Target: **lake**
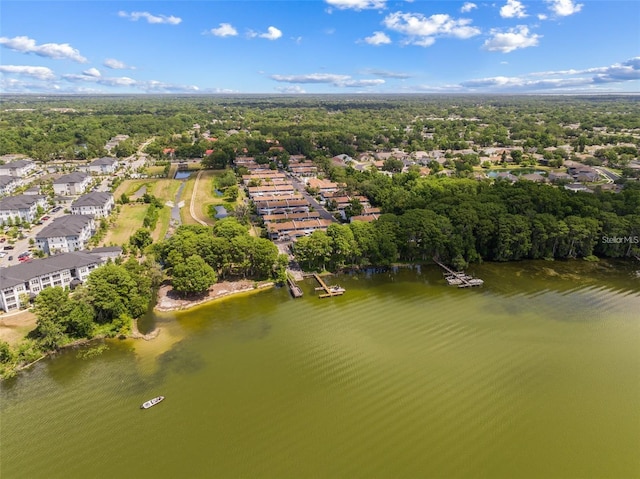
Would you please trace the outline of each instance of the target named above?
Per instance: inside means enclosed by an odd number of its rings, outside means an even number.
[[[140,323],[162,328],[156,340],[109,341],[105,351],[92,357],[89,351],[103,343],[59,353],[0,385],[0,476],[10,478],[218,477],[285,478],[360,478],[475,477],[497,478],[640,477],[640,263],[572,262],[483,263],[468,270],[486,281],[483,288],[461,289],[447,286],[436,266],[329,277],[326,282],[347,288],[344,296],[319,300],[312,279],[302,283],[304,298],[294,300],[283,288],[227,299],[186,312],[149,317]],[[144,401],[161,394],[167,399],[149,410],[138,409]]]

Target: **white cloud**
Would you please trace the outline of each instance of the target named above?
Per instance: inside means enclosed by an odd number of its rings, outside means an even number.
[[[377,31],[371,36],[365,37],[364,41],[369,44],[377,46],[385,44],[391,44],[391,39],[383,32]]]
[[[624,62],[602,67],[596,67],[584,69],[574,69],[551,71],[535,72],[515,77],[498,76],[471,80],[460,83],[461,86],[475,91],[479,90],[496,91],[543,91],[553,90],[564,91],[593,89],[603,84],[621,83],[640,80],[640,57],[635,57]]]
[[[325,73],[312,73],[314,74],[298,75],[271,75],[271,79],[280,82],[298,84],[309,84],[313,83],[322,84],[330,84],[337,87],[365,87],[381,85],[385,83],[385,80],[381,79],[353,79],[350,75],[345,75]]]
[[[298,85],[290,85],[292,86],[276,87],[275,90],[281,93],[288,94],[302,94],[307,92],[304,89]]]
[[[540,35],[530,33],[528,27],[523,25],[518,26],[510,29],[505,33],[497,29],[492,29],[489,33],[493,36],[485,41],[483,48],[489,51],[496,51],[504,53],[508,53],[518,49],[537,46]]]
[[[539,20],[547,20],[548,18],[549,17],[545,14],[538,14],[537,17]]]
[[[135,69],[135,67],[126,65],[124,62],[115,59],[109,58],[104,60],[103,65],[111,69]]]
[[[404,79],[410,78],[412,76],[406,73],[394,72],[385,70],[373,69],[367,69],[362,72],[366,74],[377,76],[385,78]]]
[[[210,31],[211,34],[221,37],[234,36],[238,35],[237,31],[231,24],[227,23],[220,23],[218,28],[212,28]]]
[[[471,2],[465,2],[461,8],[460,11],[461,13],[465,13],[469,12],[474,9],[476,9],[478,8],[476,4]]]
[[[90,68],[90,69],[83,71],[82,74],[85,75],[93,77],[101,77],[101,73],[98,69],[94,68]]]
[[[149,93],[194,92],[200,91],[198,87],[194,85],[181,85],[171,84],[155,80],[150,80],[140,81],[126,76],[118,77],[104,77],[100,75],[95,75],[95,69],[90,69],[80,74],[67,74],[62,76],[63,79],[71,83],[92,83],[98,85],[109,87],[120,87],[131,88]]]
[[[277,28],[273,26],[269,26],[266,33],[264,33],[257,35],[261,38],[264,38],[270,40],[275,40],[281,37],[282,37],[282,31]]]
[[[411,44],[423,46],[429,46],[434,43],[436,37],[452,37],[460,39],[468,39],[481,33],[480,29],[470,25],[471,19],[455,19],[446,14],[437,14],[427,17],[418,13],[409,13],[395,12],[385,17],[383,24],[391,30],[407,35],[406,44]]]
[[[584,5],[575,3],[573,0],[545,0],[549,4],[549,8],[556,16],[568,16],[580,12]]]
[[[312,73],[314,74],[298,75],[273,75],[269,77],[278,82],[293,83],[340,83],[350,79],[351,77],[347,75],[343,75],[323,73]]]
[[[0,72],[8,74],[12,74],[16,75],[25,76],[42,80],[50,80],[56,78],[52,70],[46,67],[36,66],[29,66],[7,65],[0,65]]]
[[[501,17],[506,18],[523,18],[527,16],[524,6],[520,1],[516,0],[507,0],[507,3],[501,7],[500,12]]]
[[[73,48],[68,43],[63,44],[49,43],[38,45],[35,40],[25,36],[18,36],[13,38],[0,37],[0,43],[9,49],[23,53],[33,53],[39,56],[55,59],[66,59],[82,63],[86,63],[87,59],[80,54],[78,50]]]
[[[137,21],[140,19],[144,19],[150,24],[164,24],[177,25],[181,23],[182,19],[178,17],[171,15],[170,16],[164,15],[155,15],[148,12],[131,12],[119,11],[117,15],[124,18],[128,18],[132,21]]]
[[[384,9],[386,6],[386,0],[324,0],[330,5],[338,9],[343,10],[350,9],[358,11],[368,9]]]

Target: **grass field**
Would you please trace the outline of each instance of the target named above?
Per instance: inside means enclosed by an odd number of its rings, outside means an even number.
[[[123,181],[118,187],[114,193],[114,197],[116,200],[120,198],[123,193],[130,197],[134,195],[141,188],[146,186],[148,193],[152,194],[163,201],[174,201],[176,193],[180,185],[180,180],[167,179],[161,178],[163,179],[131,179]]]
[[[110,227],[102,243],[104,245],[108,245],[113,244],[120,245],[128,243],[129,239],[136,231],[142,227],[142,223],[146,213],[148,206],[147,204],[129,204],[127,205],[122,205],[114,225]]]

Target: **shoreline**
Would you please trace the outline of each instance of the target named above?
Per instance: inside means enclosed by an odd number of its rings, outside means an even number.
[[[225,281],[212,285],[206,293],[191,297],[184,298],[174,293],[171,285],[167,284],[163,285],[158,289],[156,304],[152,311],[160,313],[179,311],[183,311],[224,298],[252,292],[262,291],[275,285],[274,281],[258,282],[250,280],[242,280],[238,281]],[[149,334],[153,334],[152,330]]]

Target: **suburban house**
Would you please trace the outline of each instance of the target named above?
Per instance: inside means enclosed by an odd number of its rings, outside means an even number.
[[[271,240],[287,240],[297,237],[310,235],[313,231],[320,230],[326,230],[332,222],[330,220],[322,219],[307,219],[309,220],[292,221],[277,223],[269,223],[267,226],[268,235]]]
[[[96,218],[102,218],[108,216],[115,206],[115,202],[112,194],[105,192],[91,192],[81,196],[71,204],[71,213],[74,215],[87,215]]]
[[[95,231],[95,223],[93,217],[85,215],[66,215],[55,219],[35,236],[37,247],[47,254],[52,254],[56,252],[67,252],[80,250],[85,248],[88,241],[93,235]]]
[[[21,186],[21,180],[19,177],[7,175],[0,175],[0,196],[10,195],[17,187]]]
[[[112,174],[118,169],[119,163],[117,158],[109,157],[102,157],[91,162],[88,167],[88,172],[93,173],[100,175]]]
[[[0,224],[5,224],[11,219],[15,220],[17,218],[23,221],[33,222],[37,218],[39,205],[44,210],[47,204],[45,196],[37,195],[18,195],[2,198],[0,200]]]
[[[290,213],[305,213],[309,211],[310,205],[305,198],[297,199],[286,199],[260,200],[255,202],[258,215],[266,215]]]
[[[53,182],[54,193],[57,195],[80,195],[88,188],[92,181],[92,177],[86,173],[72,172],[74,173],[67,174],[60,177]]]
[[[32,161],[28,159],[19,159],[6,164],[0,165],[0,176],[11,176],[15,177],[24,178],[30,174],[36,167],[36,164]]]
[[[103,262],[99,256],[82,252],[69,252],[41,259],[36,259],[12,266],[0,269],[0,308],[6,312],[20,308],[20,296],[26,294],[30,296],[36,295],[46,287],[54,286],[69,287],[73,281],[82,282],[86,279],[91,271],[100,266]]]

